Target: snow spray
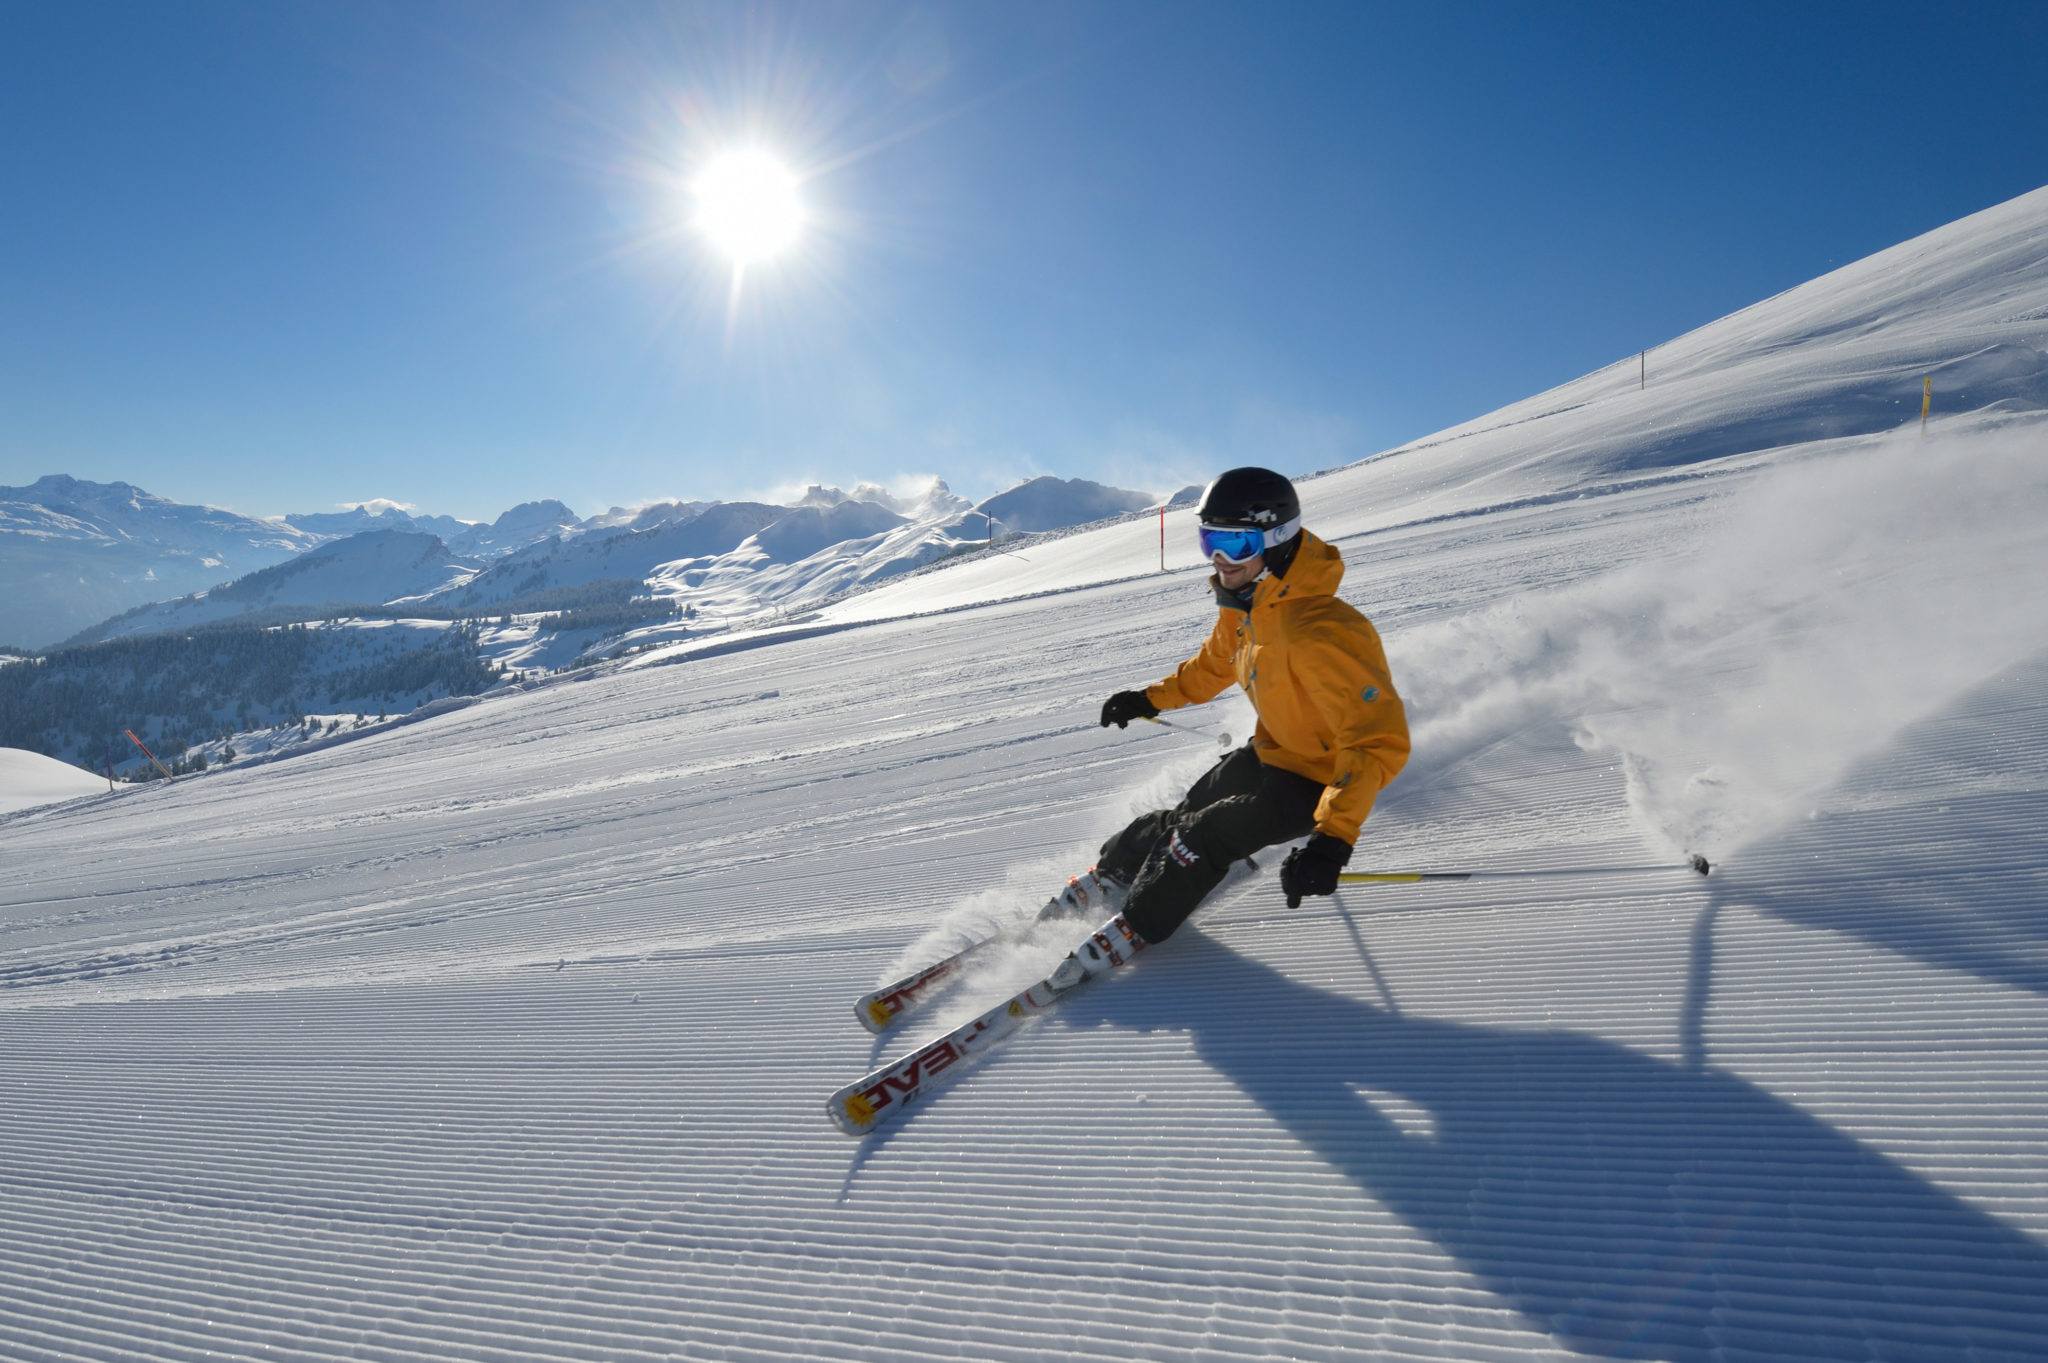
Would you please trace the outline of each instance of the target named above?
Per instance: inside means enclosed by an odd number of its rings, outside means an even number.
[[[1918,437],[1835,442],[1800,459],[1764,469],[1719,505],[1689,551],[1416,629],[1401,640],[1399,676],[1416,722],[1417,762],[1440,768],[1545,718],[1570,724],[1581,747],[1619,756],[1632,812],[1653,843],[1674,855],[1701,848],[1716,856],[1779,825],[1856,761],[2048,640],[2048,480],[2040,463],[2040,423],[1990,417]]]

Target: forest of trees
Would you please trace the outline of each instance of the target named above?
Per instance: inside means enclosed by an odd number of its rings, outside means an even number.
[[[233,732],[301,719],[308,713],[405,711],[440,696],[475,694],[499,682],[503,671],[477,657],[479,626],[469,621],[441,629],[218,626],[56,650],[0,667],[0,746],[26,749],[97,768],[110,753],[117,766],[129,762],[133,750],[122,731],[131,728],[162,755]]]
[[[605,579],[572,586],[535,589],[507,602],[462,608],[370,605],[273,606],[226,621],[149,635],[104,639],[104,633],[152,607],[138,608],[39,655],[0,646],[0,653],[21,660],[0,663],[0,746],[31,750],[100,770],[110,755],[118,769],[140,758],[122,731],[131,728],[178,772],[193,766],[175,756],[197,743],[318,714],[399,714],[441,696],[475,694],[499,682],[505,670],[477,656],[484,622],[507,624],[520,615],[544,633],[589,632],[594,638],[676,615],[674,602],[642,596],[646,584],[632,579]],[[401,621],[449,621],[442,630]]]

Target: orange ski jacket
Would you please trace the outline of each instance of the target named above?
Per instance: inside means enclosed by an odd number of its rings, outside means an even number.
[[[1300,547],[1284,578],[1266,574],[1255,583],[1249,611],[1237,607],[1219,588],[1220,616],[1204,646],[1169,677],[1146,688],[1146,696],[1163,711],[1209,701],[1235,682],[1244,690],[1259,716],[1252,746],[1259,760],[1326,785],[1315,815],[1317,830],[1353,844],[1379,793],[1405,765],[1411,748],[1404,707],[1394,688],[1380,638],[1367,617],[1335,595],[1345,569],[1338,549],[1304,531]]]

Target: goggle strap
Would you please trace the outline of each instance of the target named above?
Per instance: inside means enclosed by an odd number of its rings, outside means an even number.
[[[1269,548],[1275,547],[1285,542],[1301,530],[1301,518],[1298,516],[1279,526],[1264,532],[1264,547]]]

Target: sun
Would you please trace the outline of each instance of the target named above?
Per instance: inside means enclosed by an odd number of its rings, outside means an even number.
[[[775,256],[789,249],[801,235],[806,218],[798,177],[781,161],[765,151],[747,149],[727,152],[713,159],[691,185],[697,208],[696,225],[713,248],[728,258],[737,270]]]

